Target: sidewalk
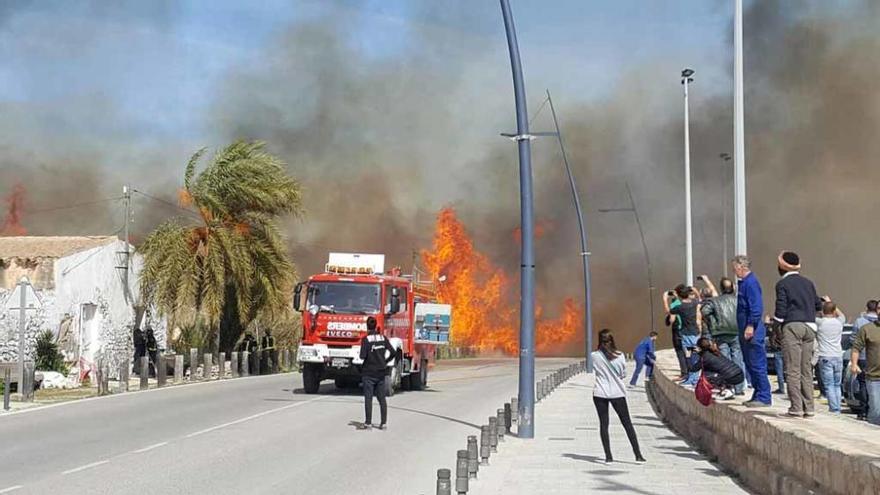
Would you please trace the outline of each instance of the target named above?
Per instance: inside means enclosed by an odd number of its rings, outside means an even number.
[[[629,391],[628,403],[643,454],[648,462],[644,464],[633,463],[633,455],[623,428],[612,409],[610,431],[612,451],[617,461],[606,465],[598,430],[598,419],[592,401],[592,375],[579,374],[561,386],[550,396],[536,406],[535,439],[522,440],[508,436],[499,444],[498,453],[492,455],[489,466],[480,468],[478,480],[472,480],[469,493],[481,495],[496,494],[581,494],[589,492],[613,492],[649,495],[707,493],[714,495],[749,493],[668,428],[657,418],[648,402],[643,385]]]

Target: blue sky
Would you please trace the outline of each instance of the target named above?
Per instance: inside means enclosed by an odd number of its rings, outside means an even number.
[[[459,35],[504,48],[503,30],[497,2],[449,1],[289,1],[236,2],[226,1],[113,2],[14,2],[0,11],[0,59],[0,102],[37,107],[44,118],[39,125],[57,126],[59,132],[134,133],[146,139],[173,136],[197,140],[205,137],[204,121],[230,71],[242,64],[259,64],[262,49],[293,23],[335,16],[357,16],[359,28],[347,33],[346,43],[359,48],[365,58],[394,58],[412,39],[413,26],[426,27],[454,38]],[[531,94],[541,94],[543,87],[554,87],[588,99],[609,91],[632,67],[657,62],[665,80],[658,78],[658,84],[674,83],[681,66],[694,65],[705,88],[728,93],[730,1],[674,0],[645,2],[640,0],[531,2],[512,0]],[[99,119],[102,104],[118,114],[104,126],[77,129],[76,118]]]

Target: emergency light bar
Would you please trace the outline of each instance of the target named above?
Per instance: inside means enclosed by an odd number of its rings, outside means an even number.
[[[343,253],[330,253],[328,262],[325,266],[325,271],[329,273],[350,274],[370,274],[383,273],[384,269],[384,255]]]

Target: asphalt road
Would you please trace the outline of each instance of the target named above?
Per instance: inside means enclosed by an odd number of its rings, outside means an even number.
[[[399,392],[389,400],[389,430],[356,431],[352,423],[363,420],[363,400],[356,391],[337,391],[331,382],[324,382],[321,395],[303,395],[300,374],[254,377],[169,388],[82,401],[0,416],[0,494],[159,493],[163,494],[318,493],[434,494],[437,467],[454,468],[455,451],[466,447],[466,435],[479,435],[479,426],[517,391],[517,361],[508,358],[450,361],[430,372],[427,390],[419,392]],[[538,377],[571,361],[564,359],[539,359]],[[378,405],[374,406],[374,422],[378,422]]]

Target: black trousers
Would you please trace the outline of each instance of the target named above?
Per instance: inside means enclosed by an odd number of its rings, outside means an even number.
[[[629,414],[627,402],[625,397],[609,399],[594,396],[593,399],[600,421],[600,436],[605,454],[607,459],[612,459],[609,435],[609,403],[611,404],[623,425],[636,457],[641,457],[641,453],[635,431]]]
[[[688,367],[686,355],[680,334],[677,332],[673,332],[673,345],[679,365],[680,369],[680,374],[683,376],[687,376],[688,372]]]
[[[378,400],[380,406],[381,424],[387,424],[387,408],[385,382],[386,376],[379,377],[363,376],[362,379],[365,403],[365,424],[372,424],[372,408],[373,396],[375,395]]]

